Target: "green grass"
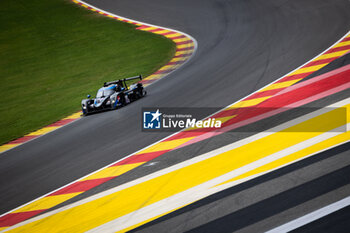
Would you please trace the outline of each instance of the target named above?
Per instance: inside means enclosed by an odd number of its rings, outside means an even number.
[[[169,61],[175,52],[175,44],[166,38],[146,32],[135,30],[135,26],[105,17],[81,7],[67,0],[1,0],[0,5],[0,134],[0,145],[51,123],[79,110],[81,99],[85,98],[87,94],[95,95],[97,90],[104,82],[141,74],[146,76],[154,72]]]

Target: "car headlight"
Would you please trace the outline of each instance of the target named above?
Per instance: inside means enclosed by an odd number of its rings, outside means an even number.
[[[114,104],[116,101],[116,97],[114,96],[110,98],[111,102]]]

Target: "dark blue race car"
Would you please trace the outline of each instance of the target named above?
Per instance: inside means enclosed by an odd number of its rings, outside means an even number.
[[[114,109],[118,108],[145,96],[147,94],[143,87],[142,83],[131,84],[129,89],[125,81],[131,80],[138,79],[142,80],[142,76],[140,74],[139,76],[118,80],[104,83],[104,86],[99,89],[96,95],[96,98],[90,98],[90,95],[87,95],[88,99],[83,99],[81,103],[82,109],[84,115],[109,109]]]

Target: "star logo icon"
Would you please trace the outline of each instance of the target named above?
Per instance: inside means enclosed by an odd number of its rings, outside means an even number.
[[[151,114],[153,116],[151,122],[153,122],[155,120],[159,121],[159,116],[163,115],[161,114],[163,113],[159,113],[159,109],[158,108],[156,112]]]

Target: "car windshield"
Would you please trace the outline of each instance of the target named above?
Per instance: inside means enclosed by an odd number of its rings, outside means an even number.
[[[112,89],[101,89],[97,92],[96,97],[97,98],[106,97],[114,93],[114,90]]]

